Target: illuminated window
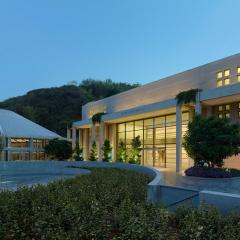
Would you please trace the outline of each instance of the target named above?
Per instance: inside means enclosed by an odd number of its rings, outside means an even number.
[[[222,72],[218,72],[217,75],[217,77],[218,79],[223,77],[223,73]]]
[[[219,87],[223,86],[223,81],[222,80],[218,80],[217,83],[217,87]]]
[[[226,113],[225,116],[226,118],[230,118],[230,113]]]
[[[238,103],[238,108],[240,108],[240,103]]]
[[[231,84],[230,83],[230,77],[229,79],[230,74],[230,70],[228,69],[224,70],[219,72],[217,72],[216,77],[217,83],[217,87],[221,87],[227,85]],[[239,74],[240,76],[240,73]]]
[[[217,113],[219,118],[230,118],[230,108],[231,108],[230,104],[225,104],[227,105],[220,105],[217,107],[218,113]]]
[[[224,80],[224,85],[229,85],[230,84],[230,80],[231,79],[227,78],[225,79]]]
[[[240,82],[240,67],[237,67],[237,81]]]
[[[230,70],[225,70],[224,72],[224,76],[227,77],[230,75]]]

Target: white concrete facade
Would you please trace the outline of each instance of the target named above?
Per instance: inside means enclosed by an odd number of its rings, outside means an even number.
[[[153,160],[150,161],[150,166],[158,158],[160,159],[158,163],[162,167],[162,159],[165,158],[165,167],[174,167],[176,171],[180,171],[192,164],[191,160],[183,159],[184,151],[182,147],[182,139],[186,126],[186,113],[187,115],[187,122],[191,120],[193,111],[199,114],[201,113],[206,116],[217,115],[224,117],[230,117],[233,122],[240,122],[240,53],[232,56],[180,73],[110,97],[95,102],[91,102],[83,106],[82,111],[82,121],[73,123],[73,129],[84,129],[78,132],[84,136],[79,138],[81,147],[83,147],[86,160],[93,140],[98,144],[99,157],[101,161],[101,147],[104,139],[109,139],[113,147],[112,160],[116,160],[119,136],[121,134],[118,129],[121,123],[125,123],[125,145],[129,144],[127,141],[127,123],[134,123],[134,130],[135,132],[139,120],[143,121],[145,125],[148,119],[152,119],[157,128],[153,127],[153,131],[146,130],[144,125],[142,132],[146,147],[143,148],[142,159],[143,164],[149,163],[146,159],[152,154]],[[175,97],[180,92],[189,90],[192,89],[199,89],[203,90],[196,95],[196,103],[189,106],[178,106]],[[107,113],[102,117],[102,121],[99,126],[93,126],[91,116],[100,112]],[[156,125],[161,118],[165,118],[165,127],[161,128]],[[162,144],[162,138],[157,136],[163,134],[161,130],[165,130],[165,145]],[[240,160],[238,156],[233,165],[240,167]],[[152,134],[153,144],[149,144],[146,140]],[[169,125],[168,115],[174,119],[174,124]],[[171,156],[171,160],[166,164],[166,155]],[[233,161],[227,160],[227,166],[231,166]],[[175,156],[175,163],[171,163],[173,153]],[[73,136],[74,144],[77,138]],[[175,134],[173,136],[168,138],[171,134]],[[222,112],[217,109],[224,109]]]

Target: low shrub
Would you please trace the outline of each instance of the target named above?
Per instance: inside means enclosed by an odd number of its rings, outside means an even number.
[[[14,192],[6,191],[0,193],[0,239],[7,240],[13,239],[24,240],[29,239],[68,240],[72,239],[95,240],[103,240],[107,239],[118,240],[162,240],[167,239],[172,240],[176,239],[183,240],[193,239],[198,240],[211,240],[215,239],[228,240],[236,240],[240,239],[240,215],[221,217],[214,208],[186,209],[178,209],[176,213],[171,213],[167,210],[163,208],[147,204],[146,200],[147,184],[151,179],[145,175],[138,173],[116,169],[99,169],[91,169],[92,173],[61,181],[42,186],[41,185],[29,188],[21,188]]]
[[[211,178],[225,178],[240,177],[240,170],[236,169],[234,169],[228,168],[230,169],[224,168],[217,168],[207,167],[196,166],[189,168],[186,171],[185,169],[185,174],[188,176],[200,177]]]

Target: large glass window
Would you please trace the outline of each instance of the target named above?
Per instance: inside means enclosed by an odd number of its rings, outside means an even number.
[[[134,137],[140,136],[142,151],[141,155],[142,157],[142,164],[151,166],[160,167],[175,168],[176,164],[176,115],[174,114],[152,118],[142,120],[138,120],[124,123],[118,124],[117,131],[117,138],[118,144],[122,141],[125,145],[128,153],[131,146],[131,142]],[[189,118],[189,113],[186,112],[182,114],[182,130],[183,136],[186,131]],[[183,149],[183,153],[182,157],[184,166],[187,165],[187,156],[185,151]]]
[[[29,146],[29,139],[17,138],[11,138],[11,147],[18,148],[28,148]]]

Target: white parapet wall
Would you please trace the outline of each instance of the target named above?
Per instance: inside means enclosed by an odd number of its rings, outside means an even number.
[[[211,205],[215,207],[223,214],[227,214],[233,212],[240,212],[240,195],[236,194],[225,193],[221,192],[209,191],[200,191],[199,194],[199,199],[200,203],[207,205]]]

